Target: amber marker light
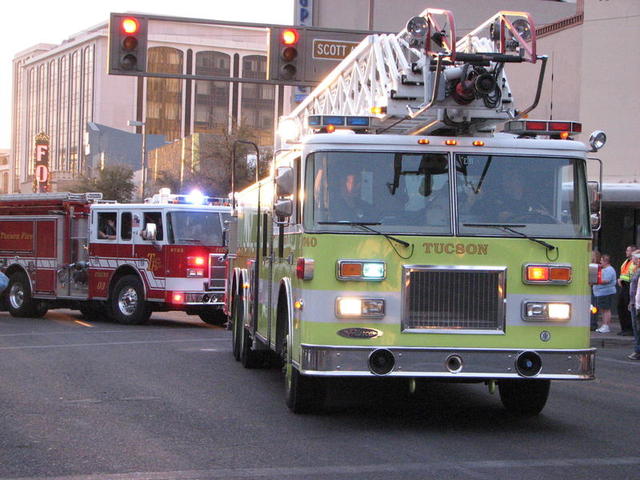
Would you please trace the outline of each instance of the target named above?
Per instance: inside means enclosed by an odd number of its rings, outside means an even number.
[[[330,124],[326,126],[326,131],[327,133],[331,133],[335,132],[336,128],[335,125],[331,124]]]
[[[363,266],[362,263],[340,263],[340,277],[358,277],[362,276],[362,270]]]
[[[565,283],[571,282],[572,272],[570,267],[551,267],[549,276],[551,281],[567,282]]]
[[[448,139],[444,141],[444,144],[448,146],[454,146],[458,144],[457,140],[453,139]]]
[[[560,133],[560,139],[561,139],[565,140],[569,138],[569,132],[565,131],[564,131]]]
[[[417,143],[421,145],[426,145],[430,144],[430,140],[428,139],[424,139],[424,138],[422,139],[418,139]]]
[[[477,140],[473,141],[472,145],[477,147],[481,147],[485,145],[485,142],[481,140]]]
[[[527,269],[527,281],[549,281],[549,268],[541,266],[528,266]]]
[[[374,115],[381,115],[386,114],[387,110],[386,107],[378,106],[374,106],[370,108],[370,112]]]

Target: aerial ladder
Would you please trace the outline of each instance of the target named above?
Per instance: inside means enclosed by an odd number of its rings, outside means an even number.
[[[535,27],[531,16],[525,12],[500,11],[457,41],[454,17],[450,10],[426,9],[419,16],[413,17],[402,31],[396,34],[378,34],[368,36],[328,75],[292,113],[283,119],[297,123],[300,131],[311,133],[314,129],[308,119],[319,116],[368,116],[373,118],[370,128],[371,133],[408,134],[476,134],[495,129],[496,124],[520,118],[533,109],[539,101],[547,56],[537,56]],[[521,110],[516,109],[504,67],[508,63],[533,63],[540,62],[537,91],[531,105]]]

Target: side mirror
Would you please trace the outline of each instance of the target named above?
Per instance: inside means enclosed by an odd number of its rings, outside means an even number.
[[[157,236],[157,225],[154,223],[148,223],[145,228],[146,229],[141,232],[141,237],[145,240],[155,241]]]
[[[278,174],[276,177],[276,193],[278,197],[288,196],[294,194],[295,183],[294,172],[293,168],[289,167],[278,167]]]
[[[274,207],[275,215],[279,218],[287,218],[292,216],[293,210],[293,201],[290,199],[281,199],[276,202]]]
[[[601,226],[602,200],[601,182],[594,181],[590,181],[587,183],[588,191],[587,189],[590,211],[591,212],[590,219],[591,229],[594,231],[598,231]]]

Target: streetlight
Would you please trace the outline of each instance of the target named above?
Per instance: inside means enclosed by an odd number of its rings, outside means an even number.
[[[145,188],[147,168],[146,141],[146,135],[145,122],[140,121],[136,121],[130,120],[127,125],[134,127],[141,127],[142,136],[141,155],[141,183],[140,188],[142,200],[144,203],[145,195]]]

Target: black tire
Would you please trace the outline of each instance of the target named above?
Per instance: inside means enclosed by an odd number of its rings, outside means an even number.
[[[151,314],[151,310],[144,300],[144,291],[143,286],[139,278],[134,275],[126,275],[118,280],[112,292],[112,295],[109,301],[112,318],[117,323],[129,325],[139,325],[147,322]]]
[[[297,414],[312,413],[319,410],[323,407],[326,394],[326,385],[323,378],[318,378],[301,374],[297,368],[293,365],[291,350],[291,342],[288,331],[288,324],[286,328],[285,343],[283,347],[285,382],[285,401],[287,406],[292,412]]]
[[[545,407],[548,397],[550,389],[550,380],[526,379],[521,380],[502,380],[498,383],[500,398],[505,408],[513,415],[525,417],[538,415]]]
[[[253,341],[249,332],[242,323],[238,326],[241,330],[241,337],[240,360],[244,368],[251,369],[257,368],[262,364],[263,356],[263,352],[254,350],[252,349]]]
[[[48,311],[48,305],[46,302],[42,301],[34,301],[34,307],[32,316],[36,318],[41,318],[45,316]]]
[[[31,290],[30,283],[27,276],[24,272],[19,271],[12,274],[7,289],[7,304],[10,314],[14,317],[24,318],[36,316],[36,305],[31,295]]]
[[[236,361],[240,361],[241,357],[240,353],[241,351],[241,344],[242,320],[240,316],[239,312],[243,306],[242,302],[241,302],[237,297],[233,299],[232,308],[232,348],[233,356]]]
[[[222,309],[208,311],[207,312],[198,314],[201,320],[206,323],[211,325],[222,326],[228,321],[227,317]]]
[[[301,374],[289,361],[285,365],[285,400],[288,407],[292,412],[297,414],[312,413],[321,409],[324,403],[326,392],[324,379]]]

